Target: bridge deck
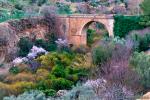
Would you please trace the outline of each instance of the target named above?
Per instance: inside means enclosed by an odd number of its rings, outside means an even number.
[[[73,14],[69,15],[59,15],[60,18],[113,18],[114,15],[112,14]]]

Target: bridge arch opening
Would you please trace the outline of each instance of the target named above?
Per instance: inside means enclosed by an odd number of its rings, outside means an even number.
[[[81,35],[84,36],[85,43],[86,45],[91,46],[92,44],[96,44],[97,43],[105,36],[109,36],[108,30],[107,30],[106,26],[102,23],[98,21],[91,21],[87,23],[83,26],[83,27],[81,31]]]

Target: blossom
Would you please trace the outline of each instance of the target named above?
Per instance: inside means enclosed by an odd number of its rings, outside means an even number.
[[[65,38],[64,40],[60,38],[59,39],[55,41],[58,46],[66,46],[67,47],[68,46],[68,42]]]
[[[23,59],[19,57],[17,59],[16,57],[13,61],[13,64],[16,65],[17,65],[23,62]]]
[[[85,86],[92,87],[95,88],[93,87],[98,87],[106,84],[108,82],[104,79],[98,79],[96,80],[89,80],[83,85]]]
[[[27,57],[22,57],[24,58],[21,57],[15,58],[12,63],[15,65],[16,65],[20,64],[24,62],[28,62],[30,60],[28,59],[33,59],[37,57],[38,55],[44,53],[42,54],[47,54],[48,52],[44,49],[40,47],[34,46],[33,46],[31,50],[28,54]]]
[[[34,46],[33,46],[31,50],[32,51],[28,53],[27,57],[31,59],[33,59],[38,56],[38,54],[44,53],[42,54],[47,54],[47,51],[44,49],[40,47]]]

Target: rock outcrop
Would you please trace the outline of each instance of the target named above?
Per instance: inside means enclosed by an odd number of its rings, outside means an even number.
[[[18,48],[17,49],[17,44],[19,40],[21,37],[25,37],[27,36],[31,38],[31,39],[34,38],[44,38],[46,33],[48,32],[48,30],[46,26],[46,25],[43,24],[41,19],[39,20],[40,19],[35,19],[30,21],[26,19],[23,19],[19,20],[15,20],[7,22],[1,23],[0,24],[0,64],[4,62],[5,61],[10,61],[14,59],[16,55]]]

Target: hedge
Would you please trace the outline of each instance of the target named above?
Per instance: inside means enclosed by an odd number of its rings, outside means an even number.
[[[125,37],[130,31],[135,30],[141,29],[145,28],[145,26],[138,23],[140,23],[140,18],[141,20],[140,16],[127,16],[119,15],[115,15],[114,18],[115,21],[114,26],[114,35],[117,36],[121,37]]]

